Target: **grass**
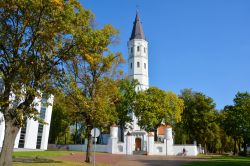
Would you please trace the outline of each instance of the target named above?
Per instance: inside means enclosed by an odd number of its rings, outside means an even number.
[[[214,156],[210,157],[205,157],[208,158],[208,161],[195,161],[188,163],[187,163],[182,166],[201,166],[199,165],[206,166],[249,166],[250,164],[250,157],[246,157],[232,156]]]
[[[74,154],[84,154],[84,152],[70,151],[21,151],[19,152],[14,152],[13,154],[14,160],[16,160],[17,161],[12,164],[15,166],[91,166],[91,164],[89,164],[82,162],[67,161],[63,161],[58,159],[53,159],[53,157],[60,156],[66,156]],[[106,166],[108,165],[101,164],[97,164],[97,166]]]
[[[239,161],[250,162],[250,157],[235,156],[215,156],[211,157],[211,160],[224,161]]]
[[[234,161],[196,161],[194,162],[189,163],[182,165],[185,166],[202,166],[200,165],[205,166],[249,166],[250,164],[250,162]]]
[[[85,152],[69,151],[17,151],[19,152],[14,152],[13,156],[14,158],[17,157],[37,157],[35,156],[44,157],[48,157],[63,156],[67,156],[72,154],[73,153],[82,154]]]

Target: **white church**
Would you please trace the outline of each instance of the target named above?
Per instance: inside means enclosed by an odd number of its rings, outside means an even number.
[[[184,150],[186,156],[196,156],[198,153],[198,149],[196,145],[174,145],[172,130],[171,126],[167,126],[163,125],[157,129],[157,138],[162,141],[154,142],[154,133],[148,133],[140,128],[137,124],[137,117],[132,114],[133,123],[132,121],[132,126],[127,129],[124,134],[125,136],[124,142],[119,142],[119,128],[116,126],[112,126],[110,130],[110,137],[108,143],[109,147],[108,151],[113,154],[126,154],[130,155],[135,154],[161,155],[182,155]],[[138,12],[135,19],[131,36],[128,42],[128,56],[129,54],[128,63],[128,75],[130,79],[137,79],[140,84],[136,90],[144,90],[148,89],[149,85],[148,68],[148,43],[146,40],[141,23]]]
[[[106,152],[114,154],[122,154],[131,155],[136,154],[159,155],[181,155],[194,156],[198,155],[198,148],[196,144],[182,145],[174,145],[174,143],[171,126],[167,126],[163,125],[157,129],[157,138],[162,141],[154,142],[154,133],[148,133],[140,128],[137,123],[137,119],[133,114],[132,117],[133,121],[124,133],[125,137],[123,142],[121,142],[121,132],[118,126],[110,126],[110,134],[106,135],[103,139],[104,144],[97,144],[95,150],[101,152]],[[136,91],[144,90],[148,89],[149,85],[148,68],[148,43],[146,40],[138,13],[137,13],[135,19],[131,36],[128,42],[128,73],[130,80],[134,79],[138,80],[140,84],[137,88]],[[73,150],[86,151],[86,140],[84,145],[67,145],[66,149]]]
[[[41,118],[48,124],[42,124],[32,119],[27,119],[27,121],[23,128],[20,129],[17,135],[15,140],[14,147],[16,149],[28,149],[32,150],[36,149],[47,150],[49,134],[51,117],[52,113],[53,96],[47,99],[45,98],[35,98],[34,102],[38,104],[35,107],[38,111],[40,114],[40,118]],[[5,126],[5,124],[3,119],[3,115],[4,114],[0,113],[0,117],[1,121],[0,126],[0,150],[3,145]],[[1,82],[0,84],[0,91],[1,89]]]

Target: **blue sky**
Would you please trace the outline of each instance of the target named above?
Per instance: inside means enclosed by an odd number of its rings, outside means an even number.
[[[106,24],[111,24],[120,31],[119,44],[112,46],[112,51],[121,51],[126,59],[127,59],[127,42],[131,33],[137,5],[139,6],[139,14],[141,18],[145,35],[149,43],[149,78],[150,86],[156,86],[167,91],[172,91],[180,95],[180,90],[187,88],[191,88],[195,91],[200,91],[214,99],[218,109],[222,109],[226,105],[233,104],[233,98],[238,91],[250,91],[250,0],[122,0],[80,0],[84,7],[94,12],[96,17],[96,24],[99,28]],[[127,66],[125,66],[123,71],[127,72]]]

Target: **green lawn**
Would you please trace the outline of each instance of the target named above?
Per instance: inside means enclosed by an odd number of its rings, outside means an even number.
[[[27,158],[34,159],[31,161],[33,161],[32,163],[26,162],[14,162],[13,166],[91,166],[91,164],[83,163],[85,162],[79,163],[81,162],[67,161],[62,161],[58,159],[53,159],[53,157],[58,156],[67,156],[72,154],[84,154],[84,152],[68,151],[23,151],[19,152],[14,152],[13,156],[14,160],[17,159]],[[97,164],[97,166],[107,166],[102,164],[101,164]]]
[[[82,154],[85,152],[71,151],[22,151],[18,152],[14,152],[13,157],[37,157],[35,156],[44,157],[49,157],[60,156],[64,156],[71,155],[73,153]]]
[[[185,166],[217,166],[250,166],[250,157],[246,157],[230,156],[213,156],[208,159],[208,161],[195,161],[182,165]]]
[[[201,161],[197,162],[199,161],[195,162],[197,161],[189,163],[182,165],[185,166],[202,166],[200,165],[205,166],[249,166],[250,164],[250,162],[234,161]]]
[[[69,162],[64,161],[60,163],[16,163],[15,161],[14,166],[93,166],[93,164],[82,163],[76,162]],[[95,166],[106,166],[108,165],[98,164]]]
[[[82,163],[76,162],[70,162],[62,161],[64,162],[56,163],[22,163],[14,162],[14,166],[90,166],[91,164]]]
[[[235,156],[215,156],[211,157],[211,160],[224,161],[237,161],[250,162],[250,157]]]

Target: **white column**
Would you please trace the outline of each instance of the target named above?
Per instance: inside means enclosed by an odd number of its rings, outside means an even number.
[[[167,126],[165,129],[165,133],[166,147],[166,155],[172,155],[174,154],[173,143],[172,130],[171,126]]]
[[[36,121],[32,119],[27,119],[26,130],[25,137],[24,148],[29,149],[36,149],[37,139],[38,129],[38,125],[39,125],[38,121]],[[35,109],[39,110],[40,113],[41,107],[41,99],[39,98],[35,98],[35,100],[33,102],[37,104],[35,107]]]
[[[108,147],[109,147],[108,151],[113,154],[117,153],[118,149],[117,142],[118,144],[118,127],[116,125],[112,125],[110,128],[110,138],[108,142]]]
[[[0,124],[0,147],[2,147],[4,138],[5,126],[5,121],[3,120]],[[4,114],[0,113],[0,118],[1,120],[4,119],[3,115]]]
[[[38,130],[38,121],[34,121],[33,119],[28,119],[27,122],[25,137],[24,148],[29,149],[36,149],[37,138]]]
[[[110,134],[111,138],[118,138],[118,126],[114,125],[113,124],[110,128]]]
[[[148,135],[148,152],[147,150],[148,154],[147,152],[148,155],[153,155],[154,153],[154,135],[150,132]]]
[[[132,135],[128,132],[126,136],[126,154],[128,155],[132,155],[133,154],[132,143]]]
[[[41,147],[40,149],[48,150],[47,149],[48,141],[50,128],[51,120],[52,112],[53,104],[54,96],[51,96],[47,101],[48,105],[49,104],[46,109],[45,117],[44,121],[48,124],[45,124],[43,127],[42,139],[41,143]]]
[[[110,138],[109,140],[108,147],[109,147],[108,151],[113,154],[116,154],[118,150],[117,151],[118,145],[117,147],[118,138]]]

